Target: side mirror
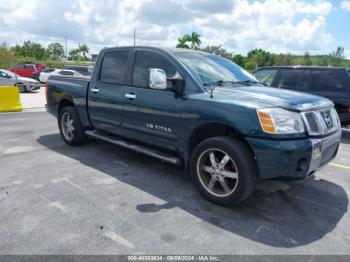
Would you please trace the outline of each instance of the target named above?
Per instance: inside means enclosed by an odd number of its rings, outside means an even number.
[[[150,68],[149,71],[149,87],[152,89],[164,90],[167,89],[167,79],[165,71],[162,69],[154,68]]]

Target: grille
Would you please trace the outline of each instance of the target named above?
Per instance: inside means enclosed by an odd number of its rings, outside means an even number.
[[[328,108],[328,109],[306,112],[302,113],[306,128],[310,136],[315,136],[326,135],[334,132],[338,130],[340,126],[339,118],[337,113],[334,108]]]

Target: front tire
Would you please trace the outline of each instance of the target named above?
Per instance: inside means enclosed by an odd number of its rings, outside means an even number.
[[[84,128],[82,126],[80,121],[79,116],[74,106],[65,106],[60,112],[58,119],[58,123],[61,137],[64,142],[69,145],[73,145],[74,146],[83,144],[87,138],[84,132]]]
[[[18,88],[20,93],[24,93],[28,91],[27,90],[25,84],[21,83],[18,83]]]
[[[191,157],[190,170],[191,176],[196,186],[202,195],[208,200],[216,204],[223,206],[232,206],[242,201],[251,195],[255,188],[257,172],[256,163],[254,156],[248,146],[239,140],[229,137],[213,137],[205,140],[195,147]]]

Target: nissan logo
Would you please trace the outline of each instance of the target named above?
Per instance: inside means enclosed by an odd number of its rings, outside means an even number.
[[[332,126],[332,120],[329,114],[327,113],[325,113],[324,118],[326,124],[328,128],[331,128]]]

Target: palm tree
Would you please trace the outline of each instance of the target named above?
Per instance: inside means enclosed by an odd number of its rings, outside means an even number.
[[[89,49],[87,45],[85,44],[80,45],[79,43],[79,52],[82,52],[83,54],[84,59],[87,60],[86,54],[89,52]]]
[[[178,45],[177,43],[176,48],[182,48],[189,49],[189,46],[185,43],[187,42],[191,39],[187,38],[190,36],[187,35],[185,35],[178,38]]]
[[[192,32],[191,35],[185,35],[185,37],[187,37],[191,43],[191,49],[194,49],[201,44],[200,36],[201,37],[197,32]]]

